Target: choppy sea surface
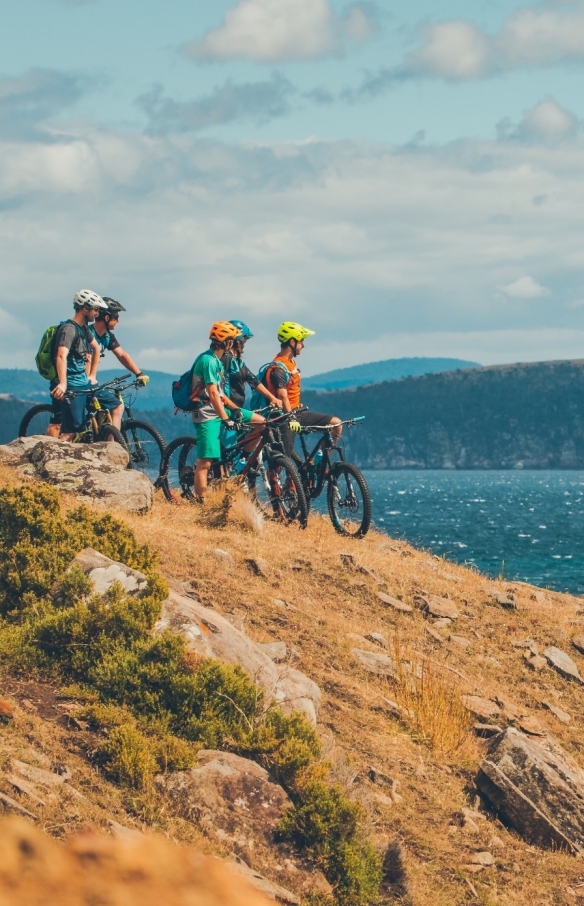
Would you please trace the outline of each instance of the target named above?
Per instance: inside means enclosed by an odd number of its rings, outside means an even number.
[[[584,472],[554,471],[366,471],[366,476],[372,495],[374,521],[378,529],[461,564],[474,565],[490,576],[521,580],[540,586],[578,594],[584,593]]]

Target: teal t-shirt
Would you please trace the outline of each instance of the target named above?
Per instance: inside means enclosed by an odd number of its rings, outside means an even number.
[[[209,401],[206,386],[210,384],[216,385],[221,396],[224,397],[225,379],[225,372],[221,360],[217,358],[213,350],[209,349],[197,358],[192,370],[192,391],[198,395],[201,403],[193,412],[193,422],[198,423],[212,419],[219,418]]]
[[[113,332],[107,331],[100,337],[94,328],[93,324],[89,328],[93,337],[97,342],[100,348],[100,356],[103,357],[108,349],[113,352],[116,349],[120,347],[120,344]]]
[[[90,346],[93,336],[88,327],[78,325],[70,319],[61,323],[55,336],[53,348],[55,352],[60,347],[64,346],[68,349],[67,364],[67,389],[86,389],[89,385],[89,380],[86,369],[87,363],[91,355],[91,350]]]

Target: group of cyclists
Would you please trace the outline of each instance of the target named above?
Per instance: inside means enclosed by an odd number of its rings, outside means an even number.
[[[281,440],[287,457],[294,456],[294,439],[303,427],[331,427],[335,444],[340,437],[342,428],[340,418],[301,407],[301,375],[296,361],[313,331],[295,322],[288,321],[281,324],[276,333],[280,348],[273,360],[262,367],[257,375],[244,363],[245,344],[254,336],[248,325],[239,320],[214,322],[209,333],[210,346],[196,358],[190,371],[190,393],[192,417],[196,433],[197,457],[194,479],[196,499],[203,503],[206,494],[209,470],[213,462],[221,458],[221,448],[235,441],[241,427],[265,424],[266,418],[258,410],[264,400],[291,416],[281,428]],[[96,384],[99,364],[107,349],[114,354],[122,366],[135,375],[137,386],[146,386],[149,380],[119,343],[113,331],[118,326],[121,312],[127,310],[118,301],[89,290],[81,290],[73,297],[74,316],[58,325],[52,343],[51,351],[55,374],[51,382],[52,412],[47,434],[71,441],[84,423],[87,389]],[[96,391],[96,396],[102,408],[109,411],[115,427],[120,428],[124,409],[118,396],[106,389]],[[247,385],[253,390],[251,408],[245,407]]]

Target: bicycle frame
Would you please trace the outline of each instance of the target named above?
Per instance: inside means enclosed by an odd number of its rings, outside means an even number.
[[[338,456],[340,461],[344,461],[344,451],[333,442],[332,433],[336,426],[313,427],[304,428],[300,434],[300,441],[304,458],[302,463],[299,467],[301,477],[305,480],[305,490],[312,500],[319,497],[330,474],[333,464],[330,453],[334,451]],[[310,433],[321,433],[322,435],[310,453],[305,436]],[[339,423],[343,425],[351,426],[364,419],[355,418]],[[315,455],[322,450],[322,458],[316,472],[314,462]]]
[[[87,398],[86,406],[87,412],[84,428],[74,436],[73,443],[78,443],[88,436],[96,440],[104,423],[113,424],[109,410],[104,409],[96,397],[97,393],[102,390],[114,387],[117,397],[123,402],[122,394],[132,383],[120,388],[119,384],[127,379],[130,375],[125,375],[101,385],[93,385],[88,390],[68,391],[71,395],[85,394]]]

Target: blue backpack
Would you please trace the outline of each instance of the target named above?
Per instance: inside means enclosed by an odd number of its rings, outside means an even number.
[[[199,355],[189,370],[184,373],[177,381],[173,381],[172,386],[172,399],[176,409],[186,413],[191,412],[198,408],[201,403],[200,397],[192,392],[192,385],[193,369],[201,357]]]
[[[286,386],[291,378],[291,374],[290,372],[283,363],[276,361],[270,361],[261,367],[257,375],[258,380],[266,387],[266,377],[268,370],[274,367],[278,367],[284,372],[286,379]],[[265,407],[267,402],[265,397],[256,390],[254,390],[251,395],[250,406],[252,410],[260,409]]]

